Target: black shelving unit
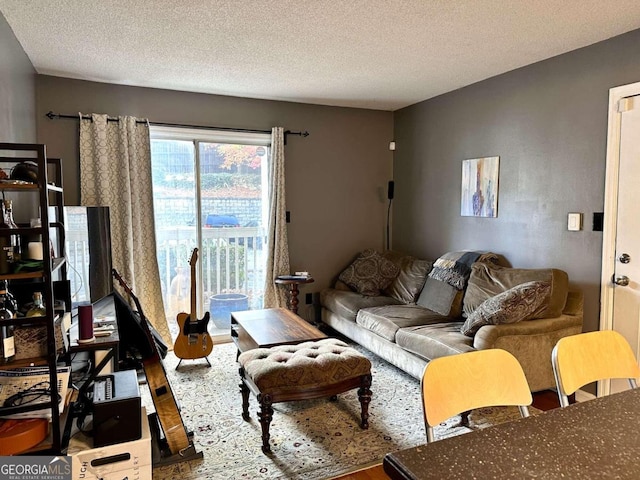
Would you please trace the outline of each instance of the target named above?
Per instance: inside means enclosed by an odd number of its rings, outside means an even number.
[[[17,192],[21,202],[37,202],[40,211],[41,227],[33,227],[20,224],[18,229],[0,229],[0,236],[19,235],[24,238],[40,236],[43,247],[43,265],[41,270],[0,275],[0,280],[7,280],[16,297],[22,291],[31,293],[36,287],[42,293],[47,315],[43,317],[17,318],[10,320],[15,326],[46,327],[46,355],[42,357],[28,358],[19,360],[0,366],[3,371],[33,365],[47,366],[49,370],[49,378],[52,394],[48,400],[36,404],[10,407],[0,406],[0,416],[39,410],[44,408],[51,409],[50,437],[27,453],[46,452],[57,454],[62,452],[61,438],[64,427],[56,393],[58,382],[57,368],[58,364],[58,354],[55,335],[55,322],[60,313],[55,310],[54,285],[54,274],[61,280],[66,280],[65,241],[63,218],[63,191],[61,163],[59,159],[47,159],[45,144],[0,143],[0,165],[6,173],[14,165],[26,160],[30,160],[36,163],[38,168],[37,183],[17,183],[5,180],[0,183],[0,191],[3,197],[9,192],[13,193]],[[52,237],[51,230],[56,230],[57,250],[55,259],[49,254]],[[50,218],[50,207],[54,207],[55,218]],[[48,171],[52,171],[51,180]]]

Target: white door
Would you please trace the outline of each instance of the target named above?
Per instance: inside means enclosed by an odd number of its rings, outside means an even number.
[[[640,183],[640,95],[630,96],[630,92],[640,94],[640,84],[634,84],[633,89],[624,90],[627,96],[611,99],[615,112],[610,112],[609,139],[607,167],[607,179],[613,181],[612,170],[617,170],[617,190],[612,183],[607,185],[606,213],[612,218],[606,219],[604,246],[605,253],[609,250],[609,255],[603,255],[603,313],[601,323],[601,329],[611,328],[619,332],[627,339],[637,358],[640,358]],[[629,388],[627,380],[613,380],[609,382],[600,382],[598,389],[599,395],[616,392]],[[607,245],[607,239],[614,245]]]
[[[621,120],[620,153],[616,248],[616,258],[614,278],[614,304],[613,329],[624,335],[631,345],[637,359],[640,345],[640,235],[640,96],[620,100]],[[614,392],[629,388],[627,381],[615,380],[611,384],[611,391]]]

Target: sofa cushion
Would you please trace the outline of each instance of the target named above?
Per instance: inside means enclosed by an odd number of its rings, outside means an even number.
[[[568,288],[568,274],[560,269],[520,269],[503,267],[486,263],[475,263],[472,268],[466,292],[463,301],[464,314],[468,317],[482,303],[489,298],[499,294],[517,285],[532,281],[540,281],[549,283],[552,288],[547,302],[543,302],[530,318],[551,318],[560,316],[567,300]]]
[[[487,325],[493,325],[515,323],[531,318],[543,302],[547,302],[551,287],[549,283],[533,281],[518,285],[484,301],[481,305],[470,314],[461,328],[461,332],[468,336],[474,336],[480,327]]]
[[[375,333],[389,341],[394,342],[396,333],[399,328],[437,323],[447,321],[446,317],[419,306],[415,305],[390,305],[386,306],[373,307],[360,310],[357,315],[356,320],[357,324]]]
[[[415,303],[425,283],[426,278],[434,262],[426,260],[422,260],[408,255],[404,255],[396,252],[388,251],[383,254],[385,258],[389,259],[399,267],[399,273],[389,286],[384,289],[383,293],[388,296],[395,298],[406,304]]]
[[[393,280],[397,277],[399,270],[398,266],[375,251],[375,250],[369,249],[364,251],[340,274],[339,279],[361,294],[371,296],[379,295],[381,290],[390,285]]]
[[[325,289],[321,291],[320,300],[322,306],[340,316],[351,321],[355,322],[358,311],[364,308],[386,305],[400,304],[401,302],[394,298],[385,296],[365,296],[353,291],[349,291],[333,289]]]
[[[445,282],[429,277],[428,277],[422,290],[417,300],[417,304],[423,307],[433,311],[441,315],[453,318],[460,318],[462,311],[462,306],[463,292]]]
[[[473,342],[473,338],[462,334],[460,331],[463,322],[460,321],[456,322],[447,322],[421,326],[402,328],[397,331],[395,339],[398,346],[427,360],[431,360],[438,357],[456,354],[470,351],[474,351]]]

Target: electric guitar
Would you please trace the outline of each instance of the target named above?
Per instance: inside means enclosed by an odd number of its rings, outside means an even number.
[[[124,279],[119,274],[116,269],[112,269],[112,274],[135,303],[139,317],[149,343],[152,347],[152,353],[143,359],[143,366],[152,398],[160,424],[164,433],[168,448],[171,455],[176,455],[180,457],[188,457],[195,456],[202,458],[202,452],[196,453],[184,424],[172,390],[150,329],[138,299]]]
[[[198,320],[197,316],[196,297],[196,265],[198,258],[198,249],[194,248],[189,262],[191,269],[191,297],[190,314],[184,313],[177,314],[177,320],[180,330],[174,345],[174,352],[176,356],[181,359],[195,359],[204,358],[208,361],[207,356],[212,352],[213,344],[207,330],[209,321],[210,313],[206,312],[203,318]]]

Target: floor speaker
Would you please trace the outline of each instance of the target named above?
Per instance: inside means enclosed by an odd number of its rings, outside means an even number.
[[[141,399],[138,384],[138,378],[135,370],[126,370],[112,373],[108,375],[97,377],[94,384],[93,407],[93,427],[94,447],[98,447],[141,439]]]

